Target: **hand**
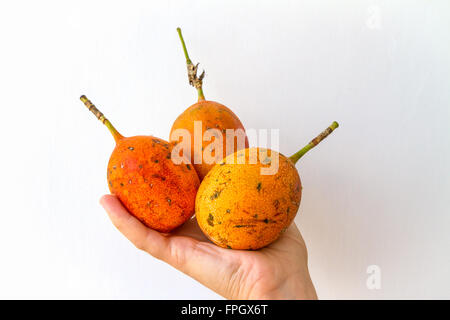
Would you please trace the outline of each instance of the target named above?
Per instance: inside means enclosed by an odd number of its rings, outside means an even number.
[[[318,299],[310,277],[307,265],[307,250],[303,239],[295,224],[291,225],[285,233],[276,241],[270,245],[257,251],[232,250],[219,247],[210,242],[202,233],[195,218],[188,221],[182,226],[169,234],[162,234],[145,226],[127,211],[116,197],[112,195],[104,195],[100,201],[113,223],[125,237],[129,239],[136,247],[169,264],[195,279],[209,288],[228,299]]]

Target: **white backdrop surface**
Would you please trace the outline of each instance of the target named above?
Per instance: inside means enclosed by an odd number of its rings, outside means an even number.
[[[392,299],[397,298],[450,298],[450,40],[450,1],[199,1],[1,1],[0,6],[0,36],[1,150],[0,298],[93,298],[208,299],[221,297],[176,270],[135,249],[112,225],[97,201],[107,191],[106,164],[115,142],[107,131],[83,106],[78,97],[85,93],[125,135],[150,134],[167,139],[174,118],[197,99],[194,89],[188,86],[185,64],[175,27],[181,26],[193,61],[206,70],[204,89],[206,97],[226,104],[236,112],[248,129],[280,129],[280,152],[290,155],[333,121],[338,120],[341,128],[297,164],[304,188],[301,206],[296,220],[309,248],[310,270],[320,298]],[[381,267],[381,289],[370,291],[366,285],[369,265]]]

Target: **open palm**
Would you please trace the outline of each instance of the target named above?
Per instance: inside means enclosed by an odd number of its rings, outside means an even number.
[[[224,297],[230,299],[313,299],[317,298],[315,290],[309,275],[307,263],[307,250],[303,239],[295,224],[291,225],[285,233],[276,241],[270,245],[257,251],[234,250],[221,248],[215,245],[206,238],[201,231],[195,218],[191,219],[182,226],[169,234],[163,234],[149,228],[144,225],[127,211],[116,197],[112,195],[104,195],[100,202],[107,212],[113,223],[136,247],[169,264],[203,284]]]

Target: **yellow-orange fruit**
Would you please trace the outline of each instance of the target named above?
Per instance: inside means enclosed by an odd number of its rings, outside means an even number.
[[[175,144],[179,142],[177,137],[173,136],[174,131],[178,129],[183,129],[188,131],[190,135],[191,154],[187,155],[197,171],[201,181],[209,171],[226,156],[242,149],[248,148],[248,139],[245,133],[244,127],[238,117],[227,107],[217,102],[206,100],[203,91],[203,85],[204,71],[197,77],[198,64],[194,65],[189,56],[180,28],[176,28],[178,33],[183,49],[186,60],[189,84],[197,89],[198,97],[198,102],[186,109],[175,121],[172,127],[170,135],[170,141]],[[237,137],[234,138],[233,146],[226,151],[226,129],[232,129],[235,134],[240,129],[244,140],[239,142]],[[216,129],[220,132],[222,139],[222,145],[220,149],[220,143],[215,143],[219,135],[214,135],[211,141],[203,141],[203,134],[210,129]],[[201,136],[195,137],[196,133],[194,129],[196,120],[201,122]],[[214,159],[213,163],[202,156],[206,153]],[[195,139],[202,142],[200,146],[195,149]],[[205,148],[214,147],[210,150]]]
[[[201,184],[196,197],[196,215],[198,223],[201,229],[209,239],[219,246],[235,249],[259,249],[276,240],[279,236],[291,223],[296,215],[300,204],[302,188],[300,178],[293,162],[288,158],[277,152],[264,149],[268,153],[260,159],[260,147],[242,150],[230,155],[208,173]],[[278,156],[278,169],[274,175],[261,175],[261,168],[269,168]],[[251,152],[256,152],[258,156],[256,163],[252,165],[249,159]],[[238,161],[242,156],[246,161],[240,165]]]
[[[227,107],[217,102],[204,100],[198,102],[191,106],[178,116],[171,129],[171,138],[173,132],[178,129],[184,129],[188,130],[191,136],[191,150],[190,159],[196,170],[201,181],[210,170],[214,167],[215,163],[209,164],[204,161],[199,164],[194,163],[194,159],[199,158],[207,146],[211,144],[211,141],[203,141],[202,137],[198,137],[199,141],[201,138],[201,148],[194,149],[194,121],[201,121],[203,133],[209,129],[216,129],[220,131],[223,143],[222,152],[223,157],[216,160],[219,161],[224,157],[237,151],[241,148],[248,148],[248,139],[245,134],[245,130],[239,118]],[[239,148],[238,139],[236,136],[234,139],[233,148],[227,151],[226,148],[226,129],[242,130],[245,138],[244,145]],[[212,150],[211,154],[216,157],[216,151]],[[171,143],[177,143],[178,141],[170,139]]]
[[[136,217],[147,226],[161,232],[168,232],[179,226],[194,215],[195,199],[196,193],[200,183],[194,168],[189,164],[174,164],[171,159],[172,146],[164,140],[150,136],[135,136],[119,139],[109,161],[107,175],[110,192],[117,196],[126,208]]]
[[[111,123],[86,96],[82,95],[80,99],[89,110],[108,128],[117,143],[110,157],[107,169],[107,178],[110,191],[116,195],[129,212],[150,228],[163,232],[168,232],[179,226],[194,215],[196,193],[200,183],[198,176],[191,164],[186,161],[180,164],[176,164],[171,160],[172,150],[172,145],[161,139],[151,136],[141,136],[125,137],[120,134]]]

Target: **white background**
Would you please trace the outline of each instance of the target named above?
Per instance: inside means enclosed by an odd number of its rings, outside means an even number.
[[[87,94],[124,135],[151,134],[167,139],[173,119],[196,100],[195,90],[189,87],[176,27],[182,27],[192,59],[207,71],[204,88],[206,97],[226,104],[237,113],[248,129],[280,129],[280,151],[290,156],[335,119],[341,128],[297,164],[304,188],[302,203],[296,220],[309,247],[311,274],[320,298],[450,298],[450,40],[450,2],[443,1],[189,1],[2,1],[0,5],[0,67],[1,143],[0,298],[102,298],[205,299],[221,297],[174,269],[135,249],[112,225],[97,201],[107,191],[106,164],[115,143],[108,132],[82,105],[78,96]],[[380,291],[366,288],[367,266],[377,264],[383,272]]]

